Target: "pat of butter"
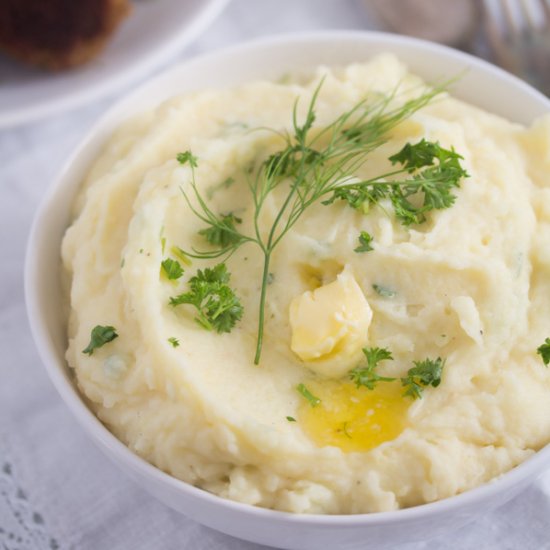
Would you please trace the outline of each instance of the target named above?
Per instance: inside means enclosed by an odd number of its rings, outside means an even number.
[[[361,349],[366,345],[368,338],[368,330],[372,317],[372,311],[361,289],[347,265],[335,281],[294,298],[290,305],[290,323],[292,331],[291,349],[298,357],[307,363],[308,368],[327,377],[341,377],[354,367],[361,356]]]

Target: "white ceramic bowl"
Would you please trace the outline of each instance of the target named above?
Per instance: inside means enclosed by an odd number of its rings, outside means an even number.
[[[398,511],[372,514],[343,516],[297,515],[258,508],[222,499],[171,477],[138,457],[114,437],[87,408],[70,378],[64,356],[66,345],[66,323],[60,286],[60,247],[63,234],[69,223],[72,202],[85,173],[114,129],[131,114],[175,94],[205,87],[229,86],[253,79],[275,78],[287,72],[312,67],[319,64],[338,65],[366,59],[379,52],[392,51],[408,64],[411,70],[430,80],[463,74],[453,89],[455,95],[474,104],[518,122],[529,124],[535,117],[550,111],[550,101],[523,82],[484,62],[462,53],[427,42],[382,33],[323,32],[269,38],[200,57],[172,68],[138,89],[107,112],[80,144],[49,191],[36,217],[28,245],[25,280],[28,315],[36,344],[53,383],[75,416],[91,437],[114,462],[160,500],[198,522],[243,539],[288,549],[351,548],[392,548],[398,543],[416,541],[439,535],[458,527],[510,499],[530,483],[550,465],[550,446],[545,447],[528,460],[497,480],[463,494],[441,501]]]

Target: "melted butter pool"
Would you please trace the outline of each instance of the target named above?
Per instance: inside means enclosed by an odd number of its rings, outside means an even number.
[[[373,391],[363,387],[357,389],[353,383],[329,382],[308,382],[307,387],[316,396],[321,399],[321,403],[313,408],[305,399],[298,411],[298,421],[305,433],[319,446],[336,446],[346,452],[367,451],[387,441],[395,439],[406,427],[406,415],[412,401],[402,396],[402,388],[399,383],[390,383],[380,384]]]

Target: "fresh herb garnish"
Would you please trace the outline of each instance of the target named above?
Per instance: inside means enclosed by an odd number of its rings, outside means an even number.
[[[234,224],[239,224],[243,221],[231,213],[220,217],[219,224],[211,225],[205,229],[200,230],[199,234],[204,236],[209,243],[224,249],[231,245],[239,242],[240,238]]]
[[[388,298],[392,298],[396,296],[396,292],[386,287],[377,284],[373,284],[372,287],[374,289],[376,293],[382,297]]]
[[[350,371],[349,376],[351,380],[355,383],[356,387],[364,386],[370,390],[373,390],[378,382],[390,382],[395,380],[395,378],[383,377],[378,375],[375,370],[379,362],[386,360],[393,360],[392,354],[388,349],[384,348],[372,347],[374,348],[362,348],[367,361],[367,366],[359,366]]]
[[[359,242],[359,246],[354,249],[355,252],[360,253],[367,252],[373,250],[372,244],[373,237],[369,233],[365,231],[361,231],[358,238]]]
[[[178,162],[182,165],[185,165],[187,162],[193,168],[197,168],[198,166],[198,161],[197,157],[192,154],[190,150],[184,152],[178,153],[176,158]]]
[[[113,340],[118,337],[116,330],[113,326],[105,326],[97,325],[92,329],[91,334],[91,338],[90,342],[87,347],[82,352],[91,356],[93,354],[94,350],[100,348]]]
[[[168,258],[161,262],[161,266],[162,270],[166,277],[170,280],[176,280],[183,276],[184,271],[180,264],[177,260],[172,259]]]
[[[179,347],[180,343],[178,339],[175,337],[171,337],[166,340],[172,345],[172,347],[176,348]]]
[[[312,407],[314,407],[320,404],[321,400],[310,392],[307,388],[303,383],[301,383],[296,386],[296,390],[307,400]]]
[[[413,361],[415,366],[407,371],[407,376],[401,378],[401,383],[406,389],[403,395],[412,397],[414,399],[421,398],[424,388],[429,386],[438,387],[441,381],[442,371],[445,364],[445,360],[439,357],[435,360],[427,359],[420,361]],[[396,378],[384,377],[379,376],[375,371],[378,365],[381,361],[393,359],[391,352],[385,348],[373,347],[375,348],[363,348],[363,352],[367,360],[367,366],[359,366],[350,371],[349,377],[355,384],[358,388],[363,386],[370,390],[374,390],[378,382],[391,382],[396,380]],[[550,338],[548,342],[550,347]]]
[[[338,199],[346,200],[349,205],[366,213],[371,206],[386,198],[393,204],[396,217],[405,225],[424,222],[427,211],[449,207],[456,200],[451,191],[467,173],[460,165],[460,154],[424,140],[414,145],[407,145],[389,159],[394,164],[401,164],[399,168],[371,179],[358,182],[351,176],[365,161],[370,153],[386,141],[389,131],[428,103],[446,88],[441,86],[408,101],[398,107],[390,107],[396,93],[370,104],[365,99],[325,127],[312,132],[316,117],[315,108],[322,82],[314,93],[302,125],[298,124],[296,101],[293,112],[293,133],[283,135],[275,131],[284,141],[284,146],[261,163],[253,165],[248,183],[254,207],[254,230],[252,235],[246,235],[237,229],[234,223],[228,223],[225,215],[213,213],[196,185],[194,170],[197,166],[197,160],[190,151],[177,155],[181,164],[189,163],[191,170],[191,190],[198,204],[193,205],[186,190],[181,191],[193,213],[209,226],[201,231],[213,248],[209,250],[195,250],[185,253],[191,257],[204,259],[230,256],[238,248],[247,242],[256,243],[263,255],[263,271],[260,295],[256,351],[254,362],[259,363],[263,344],[265,315],[265,306],[271,256],[276,246],[310,206],[324,198],[323,204],[331,204]],[[274,189],[284,185],[286,194],[271,226],[266,228],[260,226],[261,214],[267,198]]]
[[[287,421],[292,422],[296,422],[296,419],[294,417],[290,416],[286,416]]]
[[[537,354],[539,354],[540,355],[545,366],[548,366],[550,363],[550,338],[546,338],[543,344],[537,348]]]
[[[170,298],[170,305],[175,306],[186,304],[194,306],[198,312],[195,319],[200,325],[209,330],[214,330],[219,333],[230,332],[238,320],[242,318],[243,308],[234,291],[226,284],[229,282],[230,276],[224,263],[220,263],[214,267],[198,271],[189,281],[190,291]]]
[[[445,364],[445,360],[439,357],[434,360],[428,359],[413,362],[415,366],[409,370],[406,377],[401,378],[401,383],[406,389],[403,395],[413,397],[413,399],[421,398],[424,388],[429,386],[438,387],[441,381],[442,371]]]
[[[391,201],[396,216],[404,226],[423,223],[426,219],[426,213],[432,210],[450,208],[456,198],[451,189],[459,187],[460,180],[468,175],[459,162],[464,158],[453,150],[444,149],[436,142],[429,142],[423,139],[415,144],[407,143],[398,153],[388,157],[392,164],[401,164],[400,168],[371,180],[343,185],[334,190],[332,197],[322,204],[332,204],[336,199],[344,200],[352,207],[367,212],[372,204],[376,204],[386,197]],[[409,173],[411,177],[401,180],[387,179]],[[418,197],[420,204],[416,205],[416,201],[410,202],[412,197]]]

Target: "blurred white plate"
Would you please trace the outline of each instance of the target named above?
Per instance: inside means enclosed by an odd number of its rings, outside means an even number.
[[[28,122],[61,111],[70,109],[109,93],[146,73],[193,40],[206,28],[221,11],[229,0],[141,0],[132,2],[134,8],[131,14],[123,23],[100,56],[83,67],[65,72],[51,73],[29,67],[3,56],[0,57],[0,128]]]

